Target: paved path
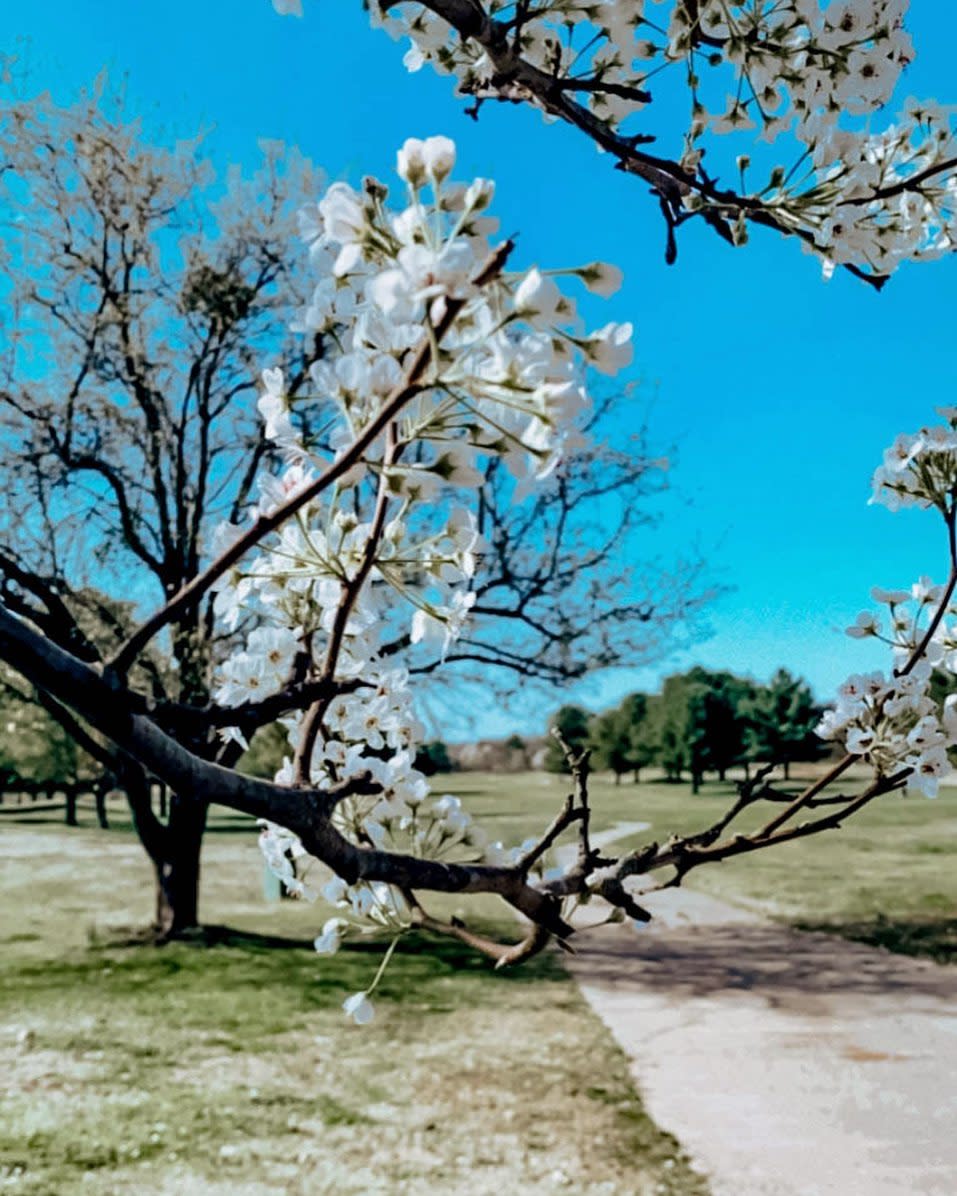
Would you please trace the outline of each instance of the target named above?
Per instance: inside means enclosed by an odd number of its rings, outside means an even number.
[[[692,891],[654,895],[655,922],[637,932],[630,924],[594,930],[576,941],[577,954],[567,960],[586,997],[630,1057],[633,1073],[652,1118],[677,1136],[719,1196],[957,1196],[957,971],[819,934],[798,933]]]

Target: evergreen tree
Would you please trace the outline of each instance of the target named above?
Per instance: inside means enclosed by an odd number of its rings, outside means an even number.
[[[821,709],[815,702],[812,692],[806,683],[782,668],[776,672],[767,686],[758,686],[744,707],[747,723],[746,741],[749,757],[754,760],[783,764],[787,779],[793,761],[818,759],[826,749],[814,730],[821,716]]]
[[[630,751],[631,745],[631,728],[626,709],[624,705],[595,717],[592,721],[590,732],[590,742],[593,748],[593,762],[596,769],[614,772],[616,785],[620,784],[622,775],[632,768]]]
[[[425,775],[430,776],[440,773],[446,773],[454,770],[454,765],[449,756],[445,743],[439,740],[434,740],[424,745],[416,755],[415,767]]]
[[[550,720],[549,729],[558,729],[565,743],[574,751],[580,751],[589,745],[589,713],[582,708],[574,705],[563,705]],[[546,752],[545,767],[547,771],[556,773],[567,772],[568,768],[561,745],[550,735]]]

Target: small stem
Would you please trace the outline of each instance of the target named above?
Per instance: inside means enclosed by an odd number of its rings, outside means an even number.
[[[392,940],[381,962],[374,978],[370,986],[365,990],[367,996],[374,992],[382,977],[395,949],[397,944],[401,938],[401,934],[397,934]]]

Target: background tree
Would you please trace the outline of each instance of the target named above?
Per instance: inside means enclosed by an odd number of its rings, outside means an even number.
[[[621,707],[593,716],[589,729],[589,741],[593,749],[592,762],[596,769],[614,772],[616,785],[620,784],[621,776],[632,768],[630,753],[630,725]]]
[[[634,693],[626,697],[617,708],[599,715],[592,720],[590,731],[594,767],[611,771],[615,774],[616,784],[620,784],[621,776],[630,771],[634,773],[636,782],[640,776],[640,770],[654,759],[657,747],[649,716],[648,697],[642,693]]]
[[[725,671],[712,671],[696,665],[686,673],[666,678],[662,689],[659,737],[660,761],[669,780],[679,780],[684,769],[691,771],[693,792],[697,793],[707,771],[715,771],[723,781],[728,768],[744,758],[746,721],[742,706],[753,690],[752,683]]]
[[[519,678],[524,697],[531,683],[551,693],[598,671],[624,664],[633,668],[659,661],[698,636],[698,614],[720,591],[707,580],[706,561],[690,549],[668,561],[656,552],[656,499],[667,488],[669,459],[652,453],[646,428],[639,426],[622,435],[618,406],[622,396],[609,391],[599,396],[577,424],[573,445],[552,474],[537,485],[527,501],[499,457],[488,461],[476,516],[485,544],[483,567],[476,588],[473,625],[447,655],[446,664],[495,666],[505,690]],[[479,677],[482,689],[497,682],[486,668]]]
[[[438,773],[448,773],[454,770],[454,766],[445,743],[440,740],[432,740],[422,746],[416,756],[415,767],[426,776],[432,776]]]
[[[630,741],[629,754],[635,783],[640,780],[640,771],[657,761],[660,748],[657,708],[661,699],[656,695],[648,695],[637,693],[626,698],[625,702],[630,705]]]
[[[75,782],[82,771],[89,773],[92,764],[79,750],[75,741],[33,698],[32,693],[21,688],[22,680],[5,668],[0,670],[0,785],[13,787],[18,781],[39,782]]]
[[[683,675],[677,674],[664,678],[661,694],[653,712],[656,725],[658,748],[658,761],[664,771],[666,780],[673,783],[681,781],[682,773],[690,766],[689,743],[689,698],[686,681]]]
[[[745,740],[748,755],[752,760],[783,765],[785,778],[789,778],[791,762],[819,759],[827,749],[815,731],[823,712],[806,683],[781,667],[767,685],[754,687],[752,694],[743,701],[742,710],[746,723]]]
[[[724,782],[728,768],[743,760],[745,754],[747,720],[744,706],[754,691],[753,683],[726,671],[711,671],[695,667],[689,674],[692,684],[699,684],[705,688],[703,729],[705,768],[717,772],[719,779]]]
[[[71,106],[60,107],[48,97],[6,101],[0,111],[3,189],[0,199],[9,277],[0,382],[4,487],[0,581],[7,604],[38,621],[45,634],[93,662],[106,656],[127,636],[132,605],[168,597],[196,576],[214,524],[240,516],[268,452],[256,410],[259,370],[272,359],[292,362],[292,388],[301,386],[319,346],[292,342],[287,330],[290,299],[300,292],[287,247],[295,231],[295,210],[317,186],[309,163],[277,145],[265,146],[261,170],[249,180],[232,171],[222,185],[197,140],[168,148],[150,144],[102,82]],[[101,742],[100,761],[123,780],[141,839],[156,869],[158,925],[166,935],[196,924],[200,849],[207,814],[203,794],[173,794],[165,826],[150,808],[148,778],[132,762]],[[211,599],[177,623],[168,639],[138,662],[137,679],[155,699],[202,707],[208,700],[215,641]],[[184,732],[193,750],[212,758],[223,746],[208,726]],[[127,599],[126,614],[89,596],[116,584],[113,597]],[[72,731],[84,731],[78,721],[60,710]]]
[[[590,716],[588,711],[577,705],[565,704],[555,713],[549,723],[549,730],[557,732],[572,751],[578,752],[588,746],[590,731]],[[550,734],[547,746],[545,760],[545,767],[547,771],[556,773],[569,772],[568,760],[560,744]]]
[[[525,738],[513,732],[506,740],[504,746],[506,753],[505,768],[509,771],[525,771],[529,766],[529,748]]]

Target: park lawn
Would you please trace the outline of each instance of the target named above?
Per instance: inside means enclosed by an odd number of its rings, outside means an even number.
[[[0,1189],[32,1196],[69,1196],[73,1193],[263,1196],[267,1194],[468,1193],[704,1194],[705,1186],[688,1167],[676,1143],[650,1123],[629,1081],[625,1060],[551,954],[504,975],[456,944],[409,939],[396,954],[375,999],[377,1017],[370,1027],[353,1027],[339,1008],[345,995],[367,986],[382,955],[380,944],[365,943],[331,957],[318,957],[307,944],[325,913],[303,903],[264,904],[257,847],[248,824],[217,811],[205,854],[204,917],[234,929],[213,947],[129,945],[127,928],[148,922],[152,892],[143,855],[128,832],[0,823],[0,952]]]
[[[113,831],[69,830],[41,815],[32,826],[5,814],[0,825],[0,914],[0,1066],[4,1078],[0,1128],[0,1186],[32,1196],[86,1193],[457,1193],[669,1193],[686,1196],[705,1191],[673,1141],[650,1123],[628,1081],[626,1063],[551,955],[504,976],[453,944],[410,940],[397,954],[376,997],[377,1020],[364,1030],[347,1023],[339,1007],[344,996],[370,983],[382,946],[367,943],[324,959],[307,947],[325,913],[302,903],[267,904],[261,893],[261,865],[249,821],[215,809],[205,855],[204,918],[234,929],[215,947],[126,945],[129,929],[149,922],[152,893],[143,855],[116,809]],[[957,940],[957,791],[945,788],[938,802],[894,796],[881,799],[841,830],[703,869],[685,882],[733,901],[756,902],[776,917],[951,961]],[[698,828],[716,818],[734,787],[711,782],[695,797],[687,785],[614,783],[596,776],[591,784],[595,830],[642,820],[652,825],[621,840],[626,846]],[[562,801],[568,779],[536,773],[511,777],[461,774],[439,779],[495,834],[511,845],[543,829]],[[480,918],[501,917],[491,905],[481,905]]]
[[[938,800],[890,794],[866,807],[842,828],[702,868],[687,877],[685,884],[734,902],[759,904],[768,914],[797,925],[828,930],[905,952],[957,963],[957,789],[944,786]],[[671,784],[651,779],[636,785],[624,778],[619,787],[603,775],[590,780],[593,825],[599,830],[623,822],[649,822],[648,830],[624,836],[618,846],[633,846],[706,827],[718,817],[734,796],[734,784],[708,781],[698,795],[692,795],[689,783]],[[451,792],[458,793],[471,811],[506,841],[518,841],[547,825],[568,789],[568,778],[538,773],[510,777],[465,773],[443,778]],[[751,813],[740,822],[742,830],[759,824]],[[862,785],[862,778],[852,778],[843,788],[849,792]],[[789,783],[797,792],[800,780]]]

